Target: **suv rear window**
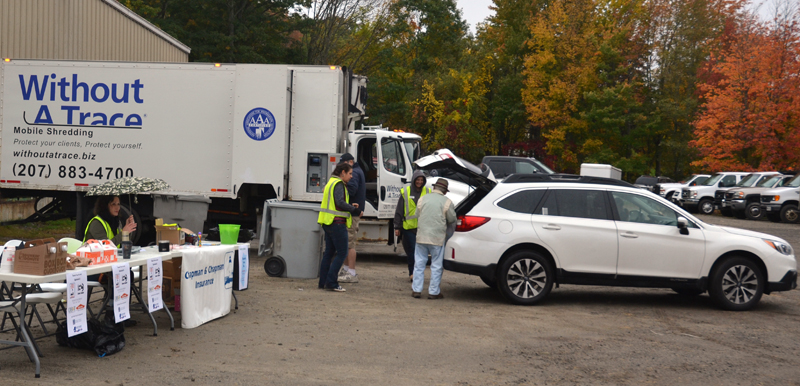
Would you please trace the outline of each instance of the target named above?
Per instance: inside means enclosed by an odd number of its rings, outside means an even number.
[[[576,190],[559,189],[555,190],[550,190],[541,207],[535,214],[557,216],[609,220],[609,214],[605,191],[595,190]]]
[[[515,193],[498,202],[497,206],[514,212],[532,214],[545,194],[546,190],[542,189],[535,190],[526,190]]]

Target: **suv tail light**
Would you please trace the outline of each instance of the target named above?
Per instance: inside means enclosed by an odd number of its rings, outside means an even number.
[[[491,219],[487,217],[471,216],[466,216],[458,216],[457,221],[457,225],[455,230],[459,232],[467,232],[475,229],[483,225]]]

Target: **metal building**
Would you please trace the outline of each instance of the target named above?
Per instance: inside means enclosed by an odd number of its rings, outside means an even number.
[[[0,0],[0,58],[119,61],[168,62],[188,62],[190,48],[121,4],[114,0]]]

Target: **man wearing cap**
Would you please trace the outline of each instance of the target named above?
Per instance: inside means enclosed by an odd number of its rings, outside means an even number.
[[[440,285],[443,269],[444,245],[448,226],[456,222],[456,215],[452,201],[443,195],[448,192],[448,181],[441,177],[433,186],[433,192],[420,198],[417,205],[418,223],[416,242],[414,274],[412,284],[412,297],[420,299],[424,281],[424,273],[429,253],[431,257],[431,277],[428,292],[428,299],[442,299],[444,295],[440,294]]]
[[[365,175],[363,171],[350,153],[344,153],[341,158],[341,162],[346,162],[352,166],[352,177],[347,184],[347,189],[353,203],[357,203],[359,208],[362,208],[362,214],[365,207],[366,191],[366,186]],[[356,257],[357,253],[355,248],[361,215],[357,216],[353,216],[351,226],[348,230],[348,255],[343,266],[339,274],[338,281],[345,283],[358,283],[358,278],[355,268]]]

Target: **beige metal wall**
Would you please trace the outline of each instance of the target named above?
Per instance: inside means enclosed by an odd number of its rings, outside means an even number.
[[[0,58],[120,61],[172,62],[188,62],[188,53],[151,31],[102,0],[0,0]]]

